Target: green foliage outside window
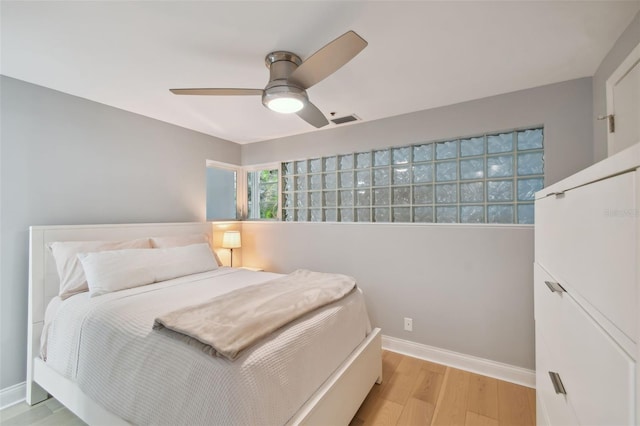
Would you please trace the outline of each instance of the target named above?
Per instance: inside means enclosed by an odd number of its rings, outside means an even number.
[[[249,208],[248,215],[250,219],[277,219],[278,213],[278,179],[279,169],[273,169],[271,170],[261,170],[248,173],[248,204]]]

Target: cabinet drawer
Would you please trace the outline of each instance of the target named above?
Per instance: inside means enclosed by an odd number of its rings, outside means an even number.
[[[636,245],[636,218],[634,214],[636,207],[635,171],[619,175],[570,190],[559,196],[550,196],[536,201],[536,261],[543,265],[553,276],[575,289],[581,296],[632,340],[636,340],[636,307],[635,268],[638,255]]]
[[[571,297],[562,297],[560,319],[563,342],[559,348],[563,356],[559,361],[561,377],[567,392],[567,397],[577,416],[580,424],[605,425],[619,425],[634,424],[635,420],[634,402],[635,370],[635,363]]]
[[[537,330],[536,335],[536,385],[537,407],[537,425],[565,425],[569,426],[574,425],[579,425],[577,419],[565,395],[556,393],[549,375],[550,370],[556,372],[557,363],[552,360],[545,340]]]
[[[572,297],[571,292],[563,292],[561,287],[554,287],[555,279],[539,265],[534,264],[534,285],[536,336],[536,366],[537,390],[541,390],[540,386],[547,385],[547,394],[553,390],[549,372],[558,373],[567,392],[566,397],[540,394],[551,424],[564,424],[567,420],[560,422],[556,419],[567,416],[562,407],[563,400],[570,405],[580,424],[632,424],[634,419],[633,398],[634,375],[635,363]]]

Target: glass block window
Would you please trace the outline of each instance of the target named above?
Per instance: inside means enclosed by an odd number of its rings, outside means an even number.
[[[543,128],[533,128],[477,136],[319,158],[282,163],[282,217],[286,221],[387,222],[529,224],[534,223],[534,194],[544,186]]]

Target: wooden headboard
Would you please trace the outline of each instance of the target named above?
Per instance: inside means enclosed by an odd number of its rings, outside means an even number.
[[[30,226],[29,286],[28,327],[27,370],[27,401],[46,398],[46,393],[33,382],[33,358],[39,356],[40,338],[44,322],[45,311],[48,304],[59,293],[59,280],[54,259],[48,247],[49,243],[60,241],[119,240],[125,240],[148,237],[160,237],[197,234],[207,234],[210,242],[213,241],[212,234],[212,224],[204,222],[195,223],[161,223],[139,224],[88,225],[48,226]]]

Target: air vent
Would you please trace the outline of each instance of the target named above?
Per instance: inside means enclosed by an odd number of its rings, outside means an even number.
[[[342,117],[339,118],[331,119],[331,123],[332,122],[337,125],[344,124],[350,122],[359,120],[359,118],[355,115],[350,115]]]

